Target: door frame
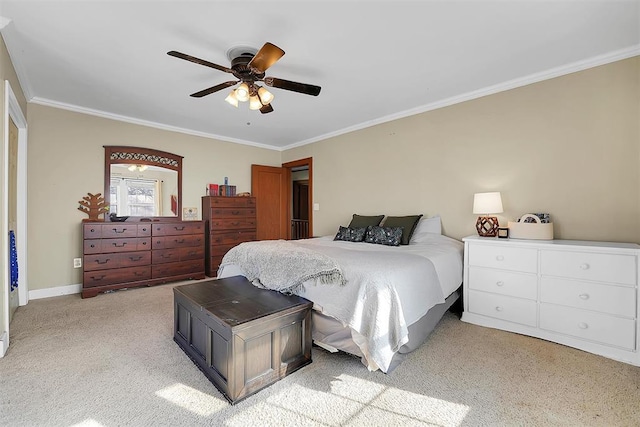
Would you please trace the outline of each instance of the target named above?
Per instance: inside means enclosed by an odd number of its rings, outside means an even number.
[[[287,222],[289,225],[287,229],[287,238],[291,240],[291,226],[293,201],[292,192],[291,173],[292,169],[303,166],[307,166],[309,175],[308,184],[309,189],[308,200],[309,222],[309,231],[312,238],[313,234],[313,161],[312,157],[309,157],[288,162],[282,164],[283,168],[287,169],[287,173],[288,177],[287,181]]]
[[[9,119],[11,119],[18,128],[17,179],[16,185],[18,193],[16,219],[16,235],[20,237],[17,248],[18,262],[20,272],[18,280],[18,300],[20,306],[28,304],[27,271],[27,229],[26,225],[27,215],[27,203],[26,199],[27,189],[27,122],[15,95],[8,80],[4,81],[4,115],[3,120],[5,124],[2,140],[2,196],[0,200],[0,208],[2,216],[2,221],[0,225],[0,255],[6,260],[1,271],[4,297],[3,317],[0,321],[0,357],[4,356],[9,346],[9,300],[10,282],[9,278],[10,268],[9,264],[8,211],[8,189],[9,185],[8,178],[9,174],[8,167],[9,141]]]

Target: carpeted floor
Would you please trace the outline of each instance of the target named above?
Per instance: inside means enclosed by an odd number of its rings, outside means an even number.
[[[36,300],[19,309],[11,325],[10,350],[0,361],[0,425],[7,426],[333,426],[351,425],[490,426],[640,426],[640,368],[541,340],[463,323],[454,315],[448,313],[425,344],[410,355],[393,373],[368,372],[358,359],[342,353],[332,354],[314,346],[313,363],[232,407],[173,341],[173,284],[118,292],[83,300],[77,295]]]

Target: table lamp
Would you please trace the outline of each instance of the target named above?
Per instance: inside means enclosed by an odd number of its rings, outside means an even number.
[[[476,223],[476,228],[479,235],[483,237],[495,237],[498,232],[498,217],[488,215],[502,213],[503,211],[501,196],[500,192],[488,192],[486,193],[478,193],[474,194],[473,214],[480,214]]]

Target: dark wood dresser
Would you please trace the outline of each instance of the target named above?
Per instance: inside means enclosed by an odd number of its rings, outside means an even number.
[[[202,200],[202,211],[203,219],[206,223],[206,252],[205,271],[207,276],[213,277],[217,276],[217,271],[224,255],[233,247],[243,242],[256,240],[256,201],[254,197],[224,197],[204,196]]]
[[[83,277],[82,298],[93,297],[101,292],[139,286],[149,286],[179,280],[204,278],[204,258],[205,230],[204,221],[157,221],[152,222],[83,222]]]

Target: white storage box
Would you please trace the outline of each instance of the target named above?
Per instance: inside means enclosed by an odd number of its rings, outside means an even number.
[[[536,215],[526,214],[521,217],[519,222],[508,222],[509,234],[509,238],[520,239],[549,240],[553,240],[554,237],[553,232],[553,223],[541,223],[539,218]],[[537,222],[533,223],[527,223],[523,221],[527,218],[532,218]]]

